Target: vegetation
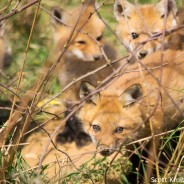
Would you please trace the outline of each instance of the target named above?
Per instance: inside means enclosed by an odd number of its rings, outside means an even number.
[[[4,101],[11,101],[14,105],[21,103],[21,98],[32,86],[36,81],[40,80],[43,69],[46,63],[47,59],[52,58],[53,48],[52,28],[50,18],[50,12],[52,7],[57,6],[70,8],[80,4],[80,0],[67,0],[63,1],[55,0],[43,0],[40,7],[38,9],[38,3],[30,6],[21,12],[14,15],[6,19],[6,35],[11,45],[12,49],[13,60],[12,64],[7,70],[3,71],[3,75],[0,74],[0,84],[7,87],[9,89],[0,88],[0,103]],[[105,181],[108,183],[129,183],[126,178],[126,174],[131,171],[131,164],[123,154],[114,161],[110,161],[105,158],[101,159],[94,158],[84,164],[76,171],[64,176],[60,175],[51,179],[47,177],[47,169],[49,165],[42,165],[40,173],[36,169],[38,168],[30,168],[21,155],[22,146],[16,147],[15,151],[7,155],[8,149],[0,149],[0,180],[5,179],[2,183],[23,183],[27,184],[46,183],[80,183],[101,183]],[[163,142],[159,154],[164,150],[166,158],[171,161],[170,165],[160,172],[161,176],[165,177],[172,176],[182,176],[184,181],[184,151],[183,147],[184,143],[184,137],[182,131],[180,135],[174,133],[178,129],[163,138]],[[44,95],[39,98],[34,104],[29,106],[34,118],[29,117],[30,121],[35,123],[38,131],[41,120],[46,119],[46,121],[62,118],[61,113],[57,116],[47,113],[43,109],[35,108],[42,106],[44,98],[49,99],[56,94],[60,92],[61,88],[58,83],[56,76],[52,76],[44,90]],[[108,25],[114,30],[116,23],[113,13],[113,0],[107,0],[99,11],[99,12]],[[5,16],[13,10],[13,8],[18,9],[31,2],[27,0],[21,1],[13,0],[1,1],[0,2],[0,18]],[[126,52],[120,43],[108,28],[104,36],[115,45],[116,45],[120,55],[125,55]],[[11,144],[16,144],[12,138],[22,136],[20,132],[16,132],[16,128],[24,129],[21,123],[17,128],[17,124],[15,127],[15,131],[11,132],[7,140],[3,140],[1,141],[8,144],[12,148]],[[59,106],[60,104],[60,99],[55,99],[55,102],[49,104],[48,107]],[[141,3],[155,2],[157,0],[140,0]],[[4,121],[1,125],[0,134],[2,133],[2,129],[7,126]],[[13,90],[18,96],[14,102]],[[182,6],[182,1],[177,0],[178,6]],[[25,123],[28,121],[26,115],[23,119]],[[36,109],[36,113],[32,113],[31,108]],[[172,144],[176,144],[176,148],[174,151]],[[5,174],[3,168],[5,165],[7,168]],[[138,150],[138,156],[142,154],[140,150]],[[105,2],[102,0],[97,1],[100,3]],[[11,106],[7,108],[11,111]],[[37,106],[39,101],[41,105]],[[172,166],[176,164],[177,168]],[[20,89],[16,92],[18,87]],[[174,182],[179,183],[183,182]]]

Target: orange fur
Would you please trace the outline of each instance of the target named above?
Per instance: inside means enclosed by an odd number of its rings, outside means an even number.
[[[168,0],[168,7],[166,11],[166,5],[167,0],[162,0],[156,4],[151,5],[149,4],[141,5],[139,4],[135,5],[130,3],[126,0],[116,0],[114,6],[114,12],[116,19],[118,23],[116,30],[117,33],[127,49],[132,52],[137,49],[139,50],[136,53],[136,57],[140,59],[144,58],[148,54],[152,53],[161,48],[162,40],[162,36],[158,39],[152,40],[141,45],[140,44],[151,38],[154,34],[158,33],[162,33],[165,29],[167,30],[177,25],[175,18],[177,9],[176,6],[176,2],[173,0]],[[164,23],[164,16],[167,10],[168,14],[166,25]],[[168,37],[166,37],[164,41],[167,43]],[[136,36],[134,39],[132,34],[136,34]],[[139,44],[139,49],[138,47]]]
[[[182,29],[180,30],[175,32],[169,36],[169,38],[167,48],[177,50],[183,50],[184,48],[184,29]],[[184,25],[184,8],[182,8],[177,12],[177,16],[179,25]]]
[[[4,69],[3,68],[10,65],[11,59],[11,48],[9,43],[8,42],[7,38],[5,36],[5,29],[4,25],[1,25],[0,30],[0,69]]]
[[[155,134],[160,133],[166,130],[169,130],[175,127],[179,124],[182,117],[183,117],[174,105],[168,95],[168,93],[182,113],[184,109],[184,95],[183,91],[184,85],[184,59],[182,52],[178,51],[166,50],[168,51],[163,52],[163,58],[161,87],[149,72],[137,62],[129,67],[129,72],[125,73],[106,89],[96,96],[94,103],[86,103],[81,109],[78,114],[78,118],[80,119],[84,126],[85,131],[91,135],[92,139],[98,146],[99,151],[105,149],[109,149],[111,154],[121,144],[125,145],[125,144],[138,139],[151,135],[151,129],[150,124],[151,122]],[[147,66],[156,79],[160,80],[161,62],[162,51],[158,51],[150,55],[145,58],[142,63]],[[98,125],[100,127],[100,131],[94,131],[94,125]]]
[[[62,58],[60,63],[57,67],[57,71],[59,78],[60,83],[62,87],[64,87],[77,78],[86,74],[90,72],[107,63],[105,59],[102,55],[100,47],[103,48],[109,60],[112,60],[116,58],[116,53],[115,49],[111,46],[105,43],[103,36],[105,28],[104,24],[100,19],[95,12],[95,0],[86,0],[83,10],[79,6],[78,8],[63,12],[57,8],[53,11],[53,15],[59,18],[63,23],[53,20],[55,45],[56,45],[55,53],[57,57],[66,44],[72,30],[82,10],[82,13],[73,35],[72,38],[73,40],[66,52]],[[63,94],[63,98],[68,101],[74,101],[79,100],[79,96],[78,96],[81,80],[73,85]],[[83,79],[85,81],[89,81],[95,85],[102,80],[113,71],[112,68],[109,67],[103,70]]]

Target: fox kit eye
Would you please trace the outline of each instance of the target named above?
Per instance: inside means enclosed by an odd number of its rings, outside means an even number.
[[[122,133],[124,129],[123,127],[118,127],[113,131],[116,133]]]
[[[101,130],[100,126],[96,125],[93,125],[93,129],[95,132],[99,132]]]
[[[101,41],[103,37],[103,35],[101,35],[96,38],[97,41]]]
[[[82,40],[78,40],[80,41],[77,41],[77,43],[82,44],[86,44],[86,42]]]
[[[137,33],[133,32],[131,34],[133,39],[139,38],[138,37],[139,35]]]

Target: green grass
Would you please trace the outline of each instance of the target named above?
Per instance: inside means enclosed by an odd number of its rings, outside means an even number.
[[[108,183],[123,183],[125,184],[126,180],[126,178],[125,174],[129,173],[131,169],[131,165],[129,161],[125,158],[121,157],[122,158],[116,159],[111,165],[109,161],[105,157],[101,159],[96,159],[94,158],[91,160],[82,165],[79,170],[81,171],[74,172],[68,175],[64,178],[62,179],[62,183],[65,184],[66,184],[69,182],[77,184],[80,184],[85,183],[83,184],[91,183],[91,179],[94,183],[103,183],[104,181],[104,177],[106,177]],[[108,167],[108,171],[107,169]]]
[[[7,176],[6,181],[8,183],[15,184],[19,183],[24,184],[31,184],[38,183],[40,184],[45,183],[47,178],[44,172],[48,165],[42,167],[41,169],[41,173],[38,175],[34,168],[30,168],[25,161],[21,155],[21,150],[19,150],[16,155],[15,158],[15,163],[13,164],[9,167],[7,172],[8,172],[6,176]],[[2,158],[2,152],[0,152],[0,161]],[[2,164],[1,162],[0,165]]]

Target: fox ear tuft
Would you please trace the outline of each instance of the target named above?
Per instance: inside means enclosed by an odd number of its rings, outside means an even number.
[[[118,22],[121,18],[127,16],[125,17],[130,18],[130,16],[131,12],[135,9],[134,5],[133,5],[126,0],[115,0],[114,7],[114,14],[116,18],[116,19]]]
[[[95,6],[96,2],[96,0],[84,0],[82,1],[84,5],[90,5]]]
[[[169,16],[170,12],[172,15],[172,12],[174,16],[175,16],[177,12],[177,8],[176,1],[174,0],[159,0],[161,1],[157,3],[155,8],[160,12],[160,16],[163,17],[164,17],[164,16],[166,13],[167,12]]]
[[[63,14],[62,9],[58,8],[59,7],[54,7],[52,10],[52,23],[54,24],[61,23],[59,24],[63,24],[59,21],[62,20],[63,16],[62,18],[63,15],[61,14]]]
[[[79,93],[80,99],[84,98],[84,97],[89,95],[90,93],[96,89],[94,86],[87,82],[84,82],[84,80],[81,84]],[[91,102],[95,104],[96,104],[96,100],[97,101],[99,97],[99,93],[95,93],[90,99],[85,102],[90,103],[91,103]]]
[[[140,84],[135,84],[131,86],[125,90],[121,96],[121,100],[123,101],[123,106],[127,106],[131,105],[141,98],[143,95],[143,93],[142,88]]]

